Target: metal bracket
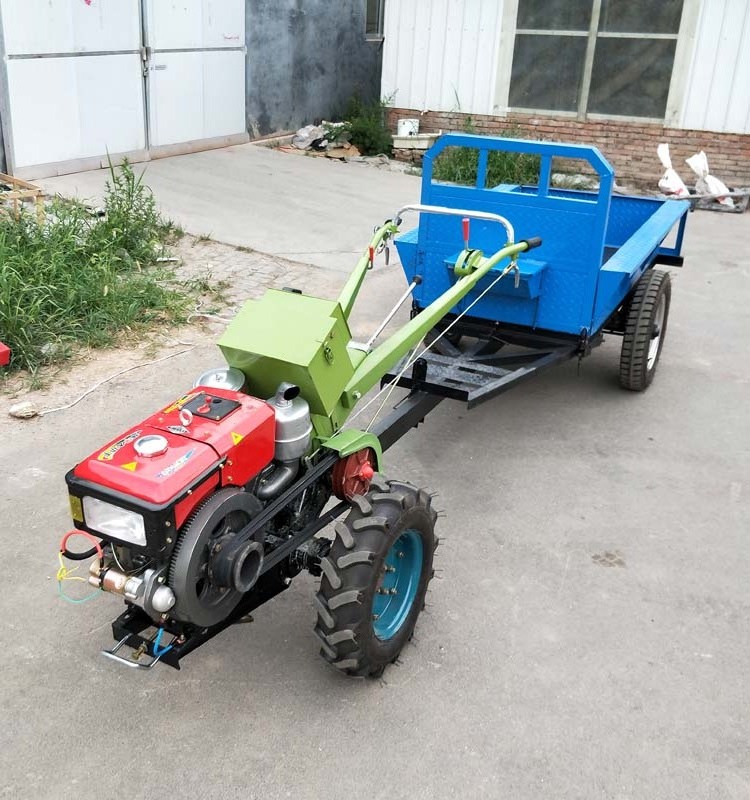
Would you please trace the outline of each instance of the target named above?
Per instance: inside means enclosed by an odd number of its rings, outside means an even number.
[[[141,640],[136,635],[129,633],[118,641],[116,645],[109,650],[102,650],[102,655],[108,658],[131,668],[150,670],[160,661],[163,655],[170,649],[172,645],[167,646],[156,656],[151,655],[151,661],[144,663],[118,655],[118,651],[132,639]],[[145,644],[141,641],[138,649],[143,648]],[[150,649],[146,646],[142,653],[148,652]],[[176,643],[176,636],[172,643]]]

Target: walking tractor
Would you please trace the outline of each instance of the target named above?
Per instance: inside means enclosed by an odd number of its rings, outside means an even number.
[[[666,331],[671,292],[669,274],[653,265],[678,266],[688,203],[612,195],[613,169],[594,147],[450,134],[441,138],[424,157],[421,204],[404,207],[379,227],[336,301],[317,299],[292,290],[272,291],[242,307],[218,343],[227,364],[202,375],[193,387],[80,462],[66,477],[75,528],[61,539],[59,585],[69,576],[66,560],[92,560],[87,580],[96,590],[123,596],[126,608],[112,624],[116,644],[103,654],[133,668],[148,669],[160,661],[177,668],[184,656],[288,587],[302,569],[321,577],[315,630],[323,657],[345,674],[378,677],[411,637],[433,572],[436,515],[428,491],[383,476],[383,453],[447,397],[476,406],[554,364],[588,355],[607,333],[621,336],[620,382],[627,390],[644,391],[654,378]],[[365,343],[352,340],[348,320],[366,275],[393,238],[409,285],[399,302]],[[539,186],[486,185],[487,165],[497,150],[539,156]],[[477,178],[473,187],[433,181],[433,162],[448,147],[469,148],[477,154]],[[585,160],[598,175],[598,191],[563,190],[550,187],[553,158]],[[412,309],[410,320],[381,342],[382,331],[408,299]],[[418,226],[400,233],[406,214],[418,214]],[[409,391],[382,414],[396,386]],[[89,539],[84,551],[73,537]],[[358,422],[369,409],[370,424]],[[378,385],[374,399],[362,399]]]

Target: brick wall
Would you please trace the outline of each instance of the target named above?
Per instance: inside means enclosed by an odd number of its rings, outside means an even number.
[[[692,186],[696,178],[684,159],[702,149],[706,152],[711,172],[731,187],[750,186],[750,135],[666,128],[657,124],[605,121],[584,121],[516,113],[501,117],[442,112],[427,112],[423,114],[415,110],[395,108],[389,110],[389,128],[395,131],[398,118],[420,118],[420,133],[444,131],[463,131],[469,117],[475,131],[483,135],[510,129],[518,131],[522,137],[596,145],[614,167],[619,184],[655,191],[663,170],[655,150],[659,142],[668,142],[673,165],[688,186]]]

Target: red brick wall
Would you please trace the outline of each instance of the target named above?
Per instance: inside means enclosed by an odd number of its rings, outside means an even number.
[[[420,132],[463,131],[469,118],[476,133],[488,134],[509,129],[518,130],[521,137],[596,145],[613,166],[620,184],[635,186],[654,191],[664,170],[655,152],[659,142],[669,142],[673,166],[688,186],[693,186],[696,177],[684,160],[700,150],[705,150],[711,172],[731,187],[750,186],[750,135],[720,133],[669,128],[656,124],[610,121],[585,121],[515,113],[506,117],[500,117],[442,112],[427,112],[423,114],[414,110],[396,108],[389,111],[390,129],[395,131],[398,118],[420,118]]]

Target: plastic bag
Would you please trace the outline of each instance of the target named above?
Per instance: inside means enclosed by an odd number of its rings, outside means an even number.
[[[304,150],[310,149],[313,145],[313,143],[324,138],[325,133],[322,127],[312,125],[308,125],[298,130],[292,140],[292,144],[299,149]]]
[[[709,174],[709,169],[706,155],[703,150],[686,159],[686,162],[697,176],[695,187],[697,193],[702,195],[707,194],[716,196],[716,201],[728,207],[734,207],[734,202],[732,198],[725,196],[729,191],[728,187],[719,179]]]
[[[665,172],[658,184],[659,189],[666,194],[678,197],[685,197],[689,196],[689,192],[686,186],[678,174],[673,168],[669,151],[669,145],[666,143],[661,143],[657,148],[657,154],[662,164],[665,168]]]

